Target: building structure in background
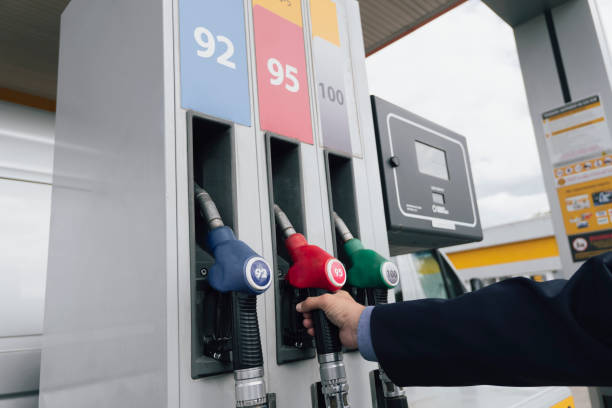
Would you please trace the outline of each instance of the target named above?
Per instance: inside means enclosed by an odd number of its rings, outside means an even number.
[[[15,404],[10,406],[22,407],[36,406],[39,383],[40,359],[42,341],[47,259],[50,220],[54,138],[54,113],[11,103],[0,101],[0,350],[0,404]],[[5,397],[9,393],[14,397]]]
[[[548,280],[554,278],[556,274],[562,267],[552,221],[550,215],[546,214],[523,221],[486,228],[483,232],[484,239],[479,242],[445,248],[441,250],[446,256],[464,284],[468,287],[470,279],[479,279],[487,283],[491,283],[501,279],[516,277],[536,277]]]

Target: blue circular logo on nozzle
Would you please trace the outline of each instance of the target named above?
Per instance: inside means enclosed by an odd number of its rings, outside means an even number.
[[[252,289],[257,292],[263,292],[271,285],[271,269],[268,263],[262,257],[252,257],[247,262],[245,270],[247,280]]]

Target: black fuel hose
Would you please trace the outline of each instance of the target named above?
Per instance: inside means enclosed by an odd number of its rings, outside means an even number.
[[[257,300],[256,295],[248,294],[240,292],[233,292],[233,334],[232,338],[233,346],[233,366],[234,370],[239,370],[259,367],[263,367],[263,357],[257,312]]]

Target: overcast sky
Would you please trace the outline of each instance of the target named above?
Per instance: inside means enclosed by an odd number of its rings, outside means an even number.
[[[517,54],[512,29],[479,0],[471,0],[368,58],[367,63],[370,92],[467,137],[482,223],[486,227],[526,219],[549,209]],[[612,0],[598,0],[601,13],[612,18]],[[612,21],[606,22],[609,34],[612,30]]]

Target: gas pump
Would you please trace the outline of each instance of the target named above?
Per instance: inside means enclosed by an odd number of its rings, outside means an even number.
[[[257,296],[267,290],[271,283],[271,269],[267,262],[245,243],[236,238],[231,228],[224,225],[217,207],[208,193],[194,182],[195,198],[201,215],[208,225],[208,245],[214,256],[215,262],[208,274],[208,280],[211,286],[220,293],[231,293],[232,303],[232,360],[235,384],[236,407],[250,407],[265,408],[269,407],[264,378],[263,358],[257,313]]]
[[[373,250],[365,248],[360,240],[354,237],[342,219],[334,211],[333,216],[335,227],[339,236],[344,244],[343,248],[351,262],[351,266],[348,272],[348,283],[352,286],[359,289],[365,289],[367,294],[366,301],[368,305],[386,304],[388,291],[399,284],[399,270],[395,264]],[[370,379],[373,404],[374,408],[408,408],[407,400],[402,388],[394,385],[380,366],[379,369],[370,372]]]
[[[323,294],[340,290],[344,285],[347,278],[346,271],[342,263],[319,247],[308,244],[305,237],[301,234],[297,233],[287,216],[278,205],[274,205],[274,213],[277,225],[285,238],[285,244],[293,262],[287,274],[288,283],[296,288],[307,289],[309,296],[318,296]],[[319,310],[313,313],[313,318],[315,329],[315,340],[321,380],[321,392],[326,408],[348,408],[348,386],[345,367],[343,362],[342,347],[339,337],[338,328],[327,319],[323,311]]]

